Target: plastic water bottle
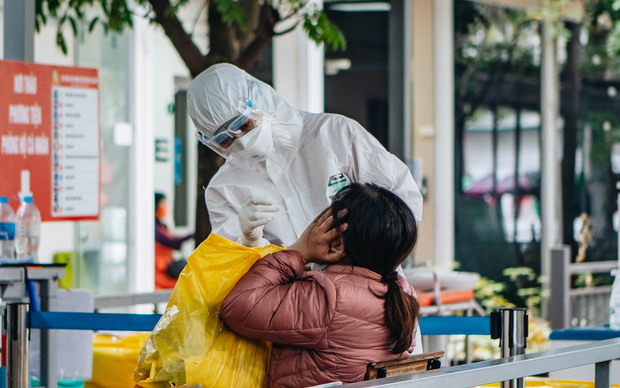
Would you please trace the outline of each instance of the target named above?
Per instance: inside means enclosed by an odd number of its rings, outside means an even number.
[[[15,215],[12,208],[8,202],[8,197],[0,197],[0,259],[9,260],[14,259],[15,255],[15,234],[16,230],[15,219]]]
[[[25,196],[17,211],[16,218],[16,259],[22,259],[31,258],[38,263],[38,251],[40,239],[41,219],[40,213],[31,196]]]
[[[612,288],[610,299],[609,309],[610,313],[610,328],[616,330],[620,330],[620,274],[619,270],[612,270],[611,274],[616,277],[613,283]]]

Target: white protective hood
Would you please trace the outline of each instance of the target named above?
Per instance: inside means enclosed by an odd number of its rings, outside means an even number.
[[[301,121],[297,110],[288,105],[272,87],[256,79],[237,67],[229,64],[219,64],[210,67],[195,78],[190,85],[187,97],[188,111],[197,130],[210,139],[219,128],[229,120],[246,112],[250,111],[264,115],[268,115],[272,125],[274,141],[285,150],[291,150],[296,148],[301,128]],[[222,156],[234,159],[235,154]]]

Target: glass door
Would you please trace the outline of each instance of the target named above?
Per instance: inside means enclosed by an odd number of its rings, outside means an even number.
[[[77,66],[98,68],[100,81],[101,170],[101,206],[100,221],[76,223],[76,248],[79,259],[76,273],[77,287],[92,289],[98,294],[115,294],[128,292],[130,287],[129,268],[129,218],[131,214],[130,207],[130,159],[132,150],[131,141],[124,140],[131,137],[131,126],[124,124],[130,122],[130,81],[128,47],[131,35],[127,32],[121,35],[112,33],[105,35],[101,29],[96,29],[91,33],[82,32],[76,44],[76,58],[75,62]]]

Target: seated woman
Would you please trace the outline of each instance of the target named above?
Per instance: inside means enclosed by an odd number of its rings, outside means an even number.
[[[337,381],[346,383],[364,380],[367,363],[408,357],[413,352],[416,325],[419,314],[419,306],[411,286],[394,271],[413,249],[417,238],[417,225],[410,208],[397,196],[388,190],[373,184],[354,183],[338,192],[329,208],[310,224],[298,241],[286,250],[269,255],[255,263],[248,273],[243,276],[224,301],[220,310],[221,319],[234,331],[245,336],[274,342],[269,369],[269,387],[302,387]],[[321,271],[303,271],[307,263],[331,264]]]

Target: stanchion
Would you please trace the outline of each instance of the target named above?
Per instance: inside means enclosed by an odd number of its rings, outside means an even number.
[[[25,388],[29,386],[28,371],[28,352],[29,330],[27,325],[29,306],[27,303],[9,303],[6,307],[7,349],[7,388]]]
[[[495,339],[500,338],[501,357],[507,357],[524,354],[526,346],[526,339],[528,335],[528,321],[527,310],[523,308],[505,308],[491,314],[491,338]],[[500,382],[502,388],[524,388],[524,378],[519,378]]]

